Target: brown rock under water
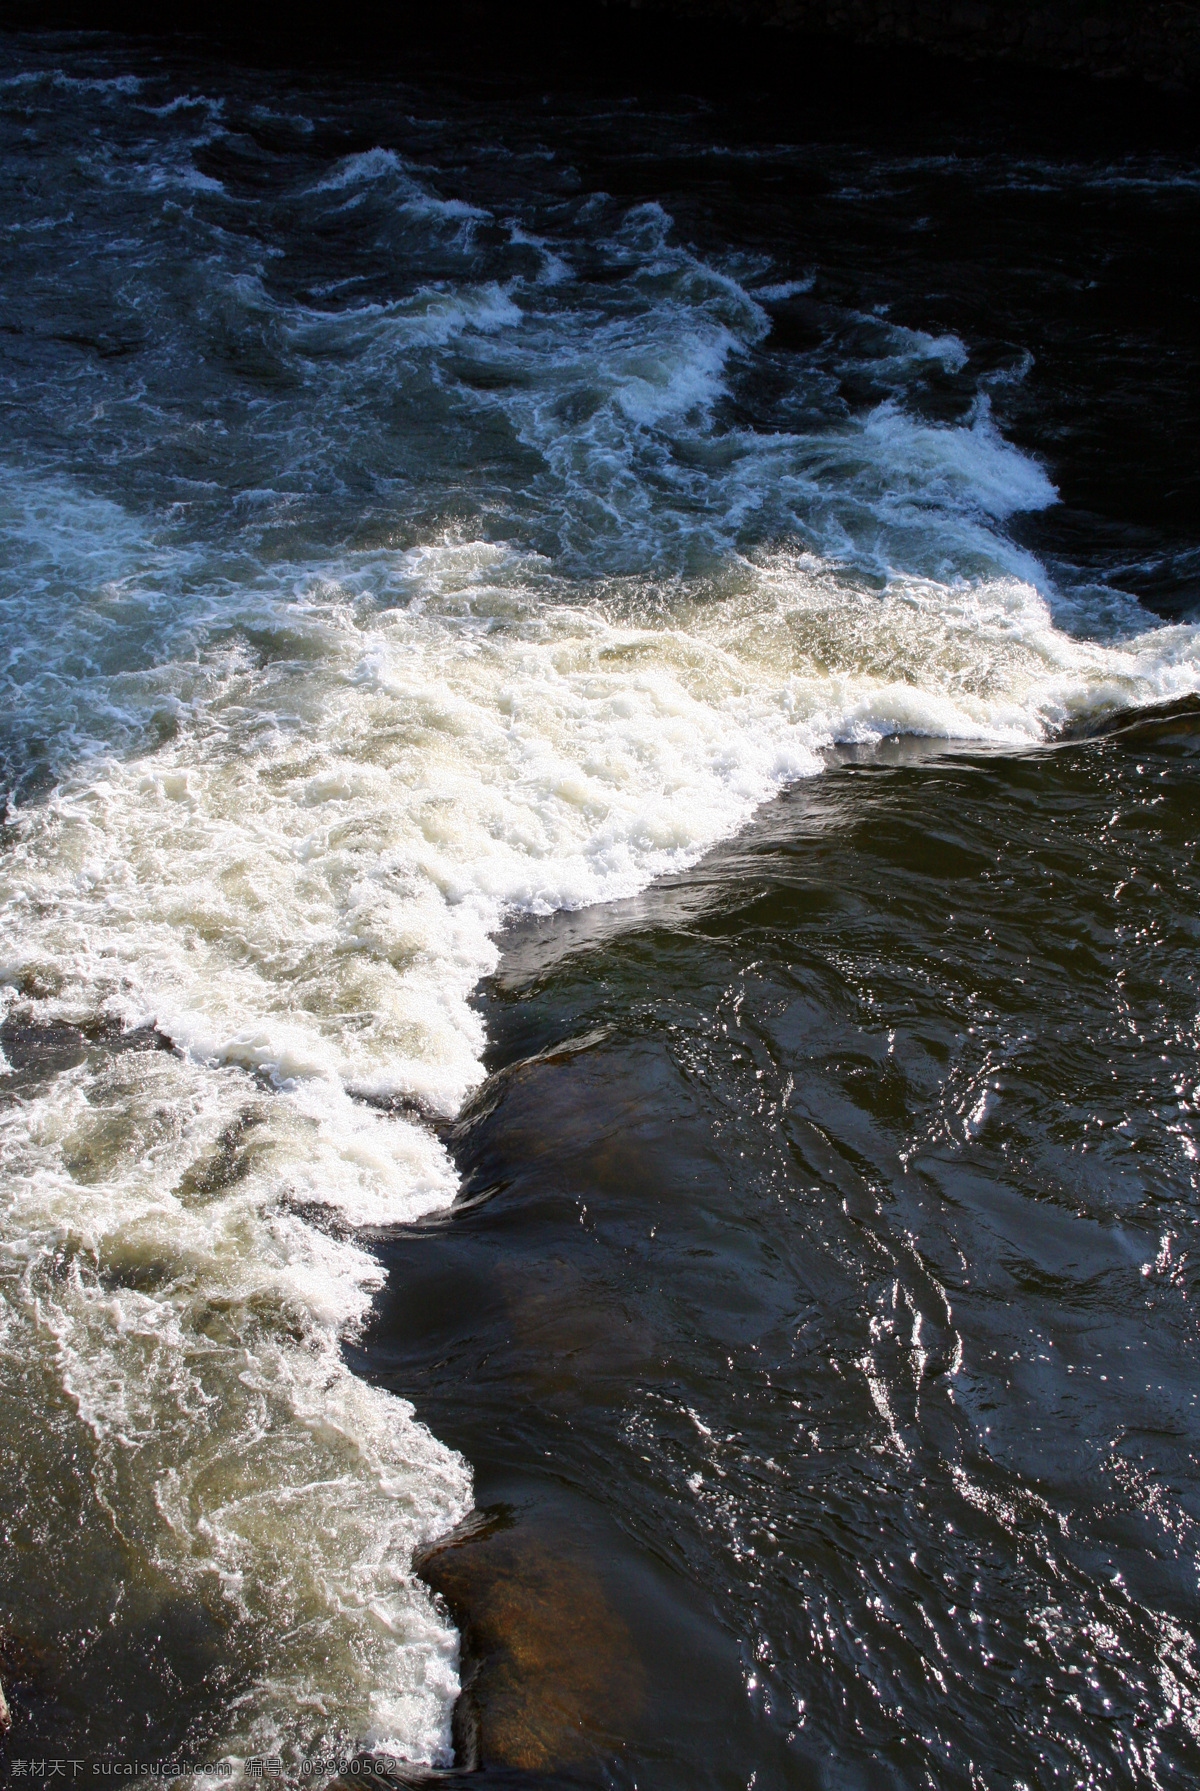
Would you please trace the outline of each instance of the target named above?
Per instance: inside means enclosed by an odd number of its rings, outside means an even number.
[[[598,1574],[576,1543],[514,1523],[505,1512],[477,1513],[417,1560],[418,1573],[446,1603],[462,1634],[463,1686],[454,1717],[456,1760],[460,1767],[510,1766],[540,1772],[584,1760],[620,1742],[642,1703],[644,1674],[631,1633],[609,1601]]]
[[[1190,694],[1182,698],[1143,708],[1122,710],[1098,723],[1084,719],[1064,728],[1060,737],[1065,741],[1110,737],[1129,747],[1194,752],[1200,749],[1200,697]]]
[[[13,1711],[5,1691],[5,1685],[12,1688],[19,1707],[23,1694],[34,1688],[44,1694],[53,1687],[56,1665],[48,1648],[35,1638],[15,1634],[10,1628],[0,1626],[0,1738],[8,1735],[14,1727]]]

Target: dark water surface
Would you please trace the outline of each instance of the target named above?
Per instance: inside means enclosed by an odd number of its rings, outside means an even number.
[[[5,1770],[42,1758],[195,1762],[195,1784],[242,1783],[271,1755],[293,1781],[360,1748],[513,1786],[918,1788],[1183,1787],[1200,1779],[1196,1272],[1200,606],[1200,162],[1174,129],[1123,141],[1084,121],[957,103],[883,119],[833,93],[730,100],[444,72],[242,66],[188,45],[51,35],[6,38],[0,84],[0,767],[9,804],[0,839],[0,1672],[15,1713]]]
[[[779,802],[743,839],[623,912],[527,924],[485,997],[496,1073],[458,1142],[466,1204],[388,1245],[389,1291],[365,1366],[422,1401],[434,1428],[475,1463],[477,1496],[580,1535],[630,1634],[645,1682],[643,1707],[609,1727],[614,1783],[773,1784],[1181,1784],[1195,1776],[1196,1403],[1193,1277],[1196,780],[1186,749],[1131,737],[1030,756],[843,766]]]

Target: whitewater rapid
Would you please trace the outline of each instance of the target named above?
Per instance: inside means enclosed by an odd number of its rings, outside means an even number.
[[[1064,595],[1004,528],[1011,516],[1055,503],[1049,475],[998,430],[985,389],[958,423],[922,420],[905,406],[904,382],[968,365],[964,344],[865,319],[863,356],[896,393],[822,426],[763,432],[718,419],[736,367],[770,332],[766,303],[806,285],[741,281],[684,245],[661,206],[579,198],[561,240],[433,188],[428,172],[379,147],[287,179],[300,223],[372,214],[396,256],[430,260],[399,296],[321,304],[270,290],[270,255],[194,156],[224,128],[222,111],[113,78],[96,103],[142,108],[138,155],[97,159],[93,192],[44,212],[50,239],[117,188],[146,230],[136,280],[162,310],[136,392],[107,369],[66,397],[76,429],[94,405],[173,470],[125,495],[82,454],[30,441],[6,468],[0,522],[10,800],[0,861],[0,984],[10,1042],[51,1026],[77,1029],[73,1059],[36,1074],[14,1060],[1,1116],[0,1327],[6,1409],[36,1489],[75,1450],[90,1524],[114,1540],[117,1564],[80,1594],[69,1555],[45,1563],[48,1591],[96,1622],[196,1603],[221,1635],[232,1688],[204,1750],[211,1760],[377,1746],[419,1761],[448,1762],[458,1637],[412,1572],[412,1552],[470,1510],[471,1470],[404,1403],[351,1374],[341,1346],[365,1324],[382,1277],[368,1234],[450,1205],[457,1176],[431,1119],[454,1115],[483,1077],[484,1029],[472,1001],[508,918],[623,898],[696,860],[792,780],[819,774],[831,745],[901,735],[1034,748],[1065,724],[1200,690],[1200,632],[1153,626],[1132,599]],[[197,318],[262,373],[262,392],[241,412],[199,371],[191,398],[171,397]],[[204,239],[181,312],[172,231]],[[403,453],[386,434],[380,392],[407,406]],[[461,465],[438,460],[438,434],[466,416]],[[204,467],[177,471],[189,429],[213,438]],[[482,513],[462,517],[453,498],[478,462]],[[355,520],[362,492],[372,539],[340,539],[328,517]],[[608,285],[585,282],[587,231]],[[169,1049],[115,1049],[112,1040],[154,1037]],[[484,231],[503,265],[477,266]],[[389,477],[359,478],[377,449]]]

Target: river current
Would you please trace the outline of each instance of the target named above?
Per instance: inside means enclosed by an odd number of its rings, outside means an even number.
[[[1200,164],[1178,152],[1013,152],[965,129],[904,148],[753,120],[685,96],[649,101],[233,66],[124,40],[9,38],[0,75],[0,767],[8,804],[0,835],[0,1670],[15,1716],[8,1757],[198,1761],[198,1782],[367,1749],[448,1768],[462,1664],[455,1606],[414,1574],[413,1556],[477,1510],[527,1608],[519,1710],[494,1746],[520,1779],[663,1788],[1181,1786],[1200,1778],[1196,1284],[1198,507],[1195,270]]]

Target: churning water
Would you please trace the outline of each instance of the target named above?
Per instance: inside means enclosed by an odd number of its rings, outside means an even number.
[[[533,105],[359,78],[264,75],[49,38],[8,46],[0,88],[2,645],[0,1342],[6,1658],[21,1754],[286,1760],[368,1746],[448,1765],[460,1637],[411,1559],[486,1497],[589,1543],[613,1626],[652,1638],[627,1715],[585,1707],[582,1771],[653,1786],[1183,1784],[1200,1768],[1194,1287],[1197,810],[1187,714],[1130,735],[1112,720],[1200,693],[1196,540],[1180,522],[1195,345],[1163,296],[1167,265],[1197,223],[1197,168],[1150,157],[1109,164],[761,143],[703,107]]]

